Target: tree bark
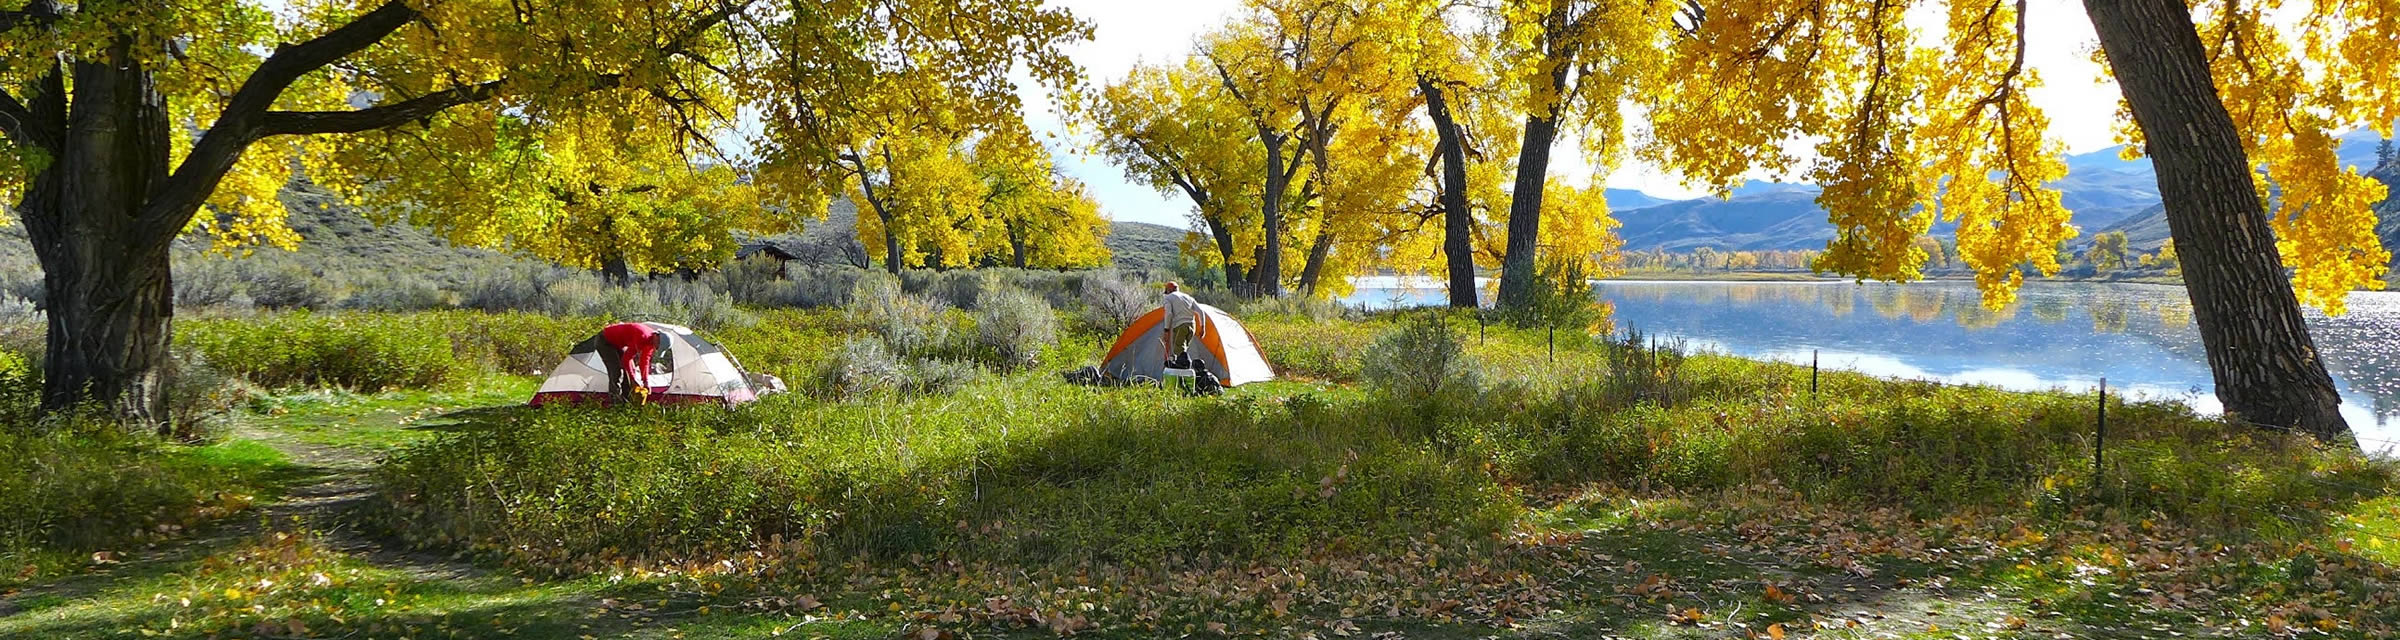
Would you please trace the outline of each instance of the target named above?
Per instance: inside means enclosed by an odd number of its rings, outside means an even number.
[[[1014,268],[1021,269],[1027,268],[1026,247],[1026,237],[1020,223],[1009,222],[1005,224],[1011,248],[1011,263]]]
[[[1236,251],[1229,231],[1221,222],[1203,215],[1203,222],[1207,226],[1220,255],[1226,287],[1235,288],[1246,282],[1244,271],[1236,259]]]
[[[2217,94],[2202,42],[2186,5],[2176,0],[2084,0],[2104,51],[2147,142],[2146,150],[2155,163],[2162,200],[2219,397],[2227,412],[2247,421],[2302,430],[2328,441],[2345,441],[2349,429],[2338,410],[2340,398],[2307,329],[2257,192],[2238,130]]]
[[[1335,232],[1330,228],[1323,228],[1314,241],[1304,266],[1300,281],[1301,291],[1313,296],[1318,290],[1318,283],[1335,240]]]
[[[1438,198],[1444,217],[1444,254],[1446,259],[1451,308],[1477,308],[1480,304],[1475,278],[1475,265],[1470,236],[1473,228],[1466,199],[1466,178],[1463,137],[1447,104],[1445,93],[1437,79],[1421,76],[1418,84],[1426,100],[1428,115],[1433,121],[1439,142],[1438,149],[1441,166],[1441,183]]]
[[[625,287],[630,285],[632,276],[628,263],[622,255],[610,255],[601,262],[601,273],[605,282],[611,286],[618,287]]]
[[[1253,277],[1257,282],[1256,295],[1281,296],[1282,206],[1292,175],[1286,168],[1286,161],[1297,164],[1298,158],[1286,158],[1281,152],[1286,141],[1284,134],[1260,127],[1261,140],[1266,152],[1266,171],[1262,200],[1262,229],[1264,236],[1258,264],[1252,270]]]
[[[168,422],[164,391],[172,310],[168,242],[181,227],[163,229],[143,223],[144,196],[163,186],[169,175],[167,142],[172,134],[164,101],[147,70],[138,64],[76,63],[72,68],[76,99],[65,117],[54,162],[32,178],[19,209],[44,272],[48,330],[42,405],[47,411],[61,411],[86,401],[99,403],[131,426],[155,430]],[[127,44],[120,40],[112,54],[128,61]],[[44,95],[44,110],[67,107]]]
[[[1551,147],[1557,132],[1557,118],[1553,116],[1528,116],[1514,184],[1497,306],[1507,309],[1523,309],[1532,303],[1532,286],[1537,273],[1536,260],[1540,235],[1540,215]]]

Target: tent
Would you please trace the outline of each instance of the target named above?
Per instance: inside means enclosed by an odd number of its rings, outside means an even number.
[[[724,350],[685,327],[653,322],[643,322],[657,333],[659,343],[651,366],[649,398],[651,402],[677,404],[719,403],[731,406],[755,400],[759,394],[781,391],[781,382],[764,375],[757,385]],[[530,404],[536,406],[554,403],[611,403],[609,362],[615,352],[597,333],[576,345],[532,397]]]
[[[1274,375],[1256,342],[1237,320],[1216,307],[1201,304],[1196,322],[1194,339],[1187,350],[1194,362],[1206,367],[1225,387],[1273,379]],[[1161,338],[1164,331],[1164,309],[1154,309],[1134,321],[1112,346],[1100,367],[1100,374],[1120,380],[1132,380],[1137,377],[1160,378],[1164,370],[1165,345]]]

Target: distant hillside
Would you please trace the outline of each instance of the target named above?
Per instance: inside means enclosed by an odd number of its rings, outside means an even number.
[[[856,245],[855,233],[858,209],[848,200],[835,200],[828,206],[828,215],[822,220],[809,221],[796,233],[777,235],[765,239],[804,261],[828,264],[846,263],[844,245]],[[1149,223],[1113,221],[1104,245],[1112,252],[1114,266],[1130,270],[1171,269],[1175,266],[1184,230]]]
[[[1603,194],[1606,202],[1612,211],[1618,211],[1643,208],[1673,202],[1673,200],[1652,196],[1639,190],[1610,188],[1604,190]]]
[[[1628,249],[1686,251],[1704,246],[1721,250],[1821,249],[1834,234],[1826,213],[1813,202],[1818,188],[1812,185],[1753,181],[1733,190],[1730,199],[1705,198],[1664,203],[1647,207],[1612,206]],[[2084,231],[2078,244],[2102,231],[2125,230],[2135,247],[2154,247],[2168,236],[2150,159],[2121,159],[2121,145],[2063,158],[2070,171],[2066,177],[2049,185],[2062,192],[2062,204],[2075,213],[2071,221]],[[2374,149],[2380,137],[2369,128],[2342,134],[2338,156],[2345,165],[2365,168],[2374,164]],[[2386,238],[2394,237],[2389,230],[2400,223],[2385,215]],[[1947,233],[1947,225],[1936,225],[1935,233]],[[2387,203],[2387,212],[2400,205]]]
[[[302,184],[285,189],[279,196],[291,214],[286,223],[303,238],[297,250],[288,252],[272,248],[257,248],[252,255],[262,258],[294,258],[310,265],[340,271],[358,269],[377,271],[405,270],[454,279],[480,267],[517,262],[521,259],[491,250],[455,247],[424,229],[407,225],[379,226],[331,194],[313,186]],[[22,225],[0,226],[0,264],[10,268],[37,269]],[[178,260],[184,260],[205,248],[205,241],[188,238],[177,240]]]
[[[453,246],[425,229],[404,224],[377,226],[359,210],[318,188],[304,184],[285,189],[280,197],[291,213],[287,223],[304,239],[294,252],[262,247],[253,256],[264,259],[290,259],[331,272],[411,272],[457,283],[478,269],[529,261],[497,251]],[[1115,255],[1118,266],[1133,269],[1172,269],[1183,231],[1159,225],[1115,221],[1106,243]],[[842,262],[840,245],[853,242],[856,209],[846,201],[835,200],[826,220],[809,222],[800,233],[775,237],[778,243],[828,263]],[[35,278],[39,269],[21,224],[0,225],[0,269],[14,275],[0,279],[0,286],[26,286],[17,280]],[[179,261],[192,258],[206,245],[188,238],[177,242]]]
[[[2171,236],[2163,205],[2154,202],[2131,216],[2095,230],[2087,231],[2086,238],[2100,232],[2125,231],[2130,246],[2147,250],[2154,249]],[[2367,175],[2385,183],[2395,196],[2400,196],[2400,165],[2374,167],[2374,148],[2379,138],[2370,130],[2364,130],[2364,135],[2354,134],[2342,136],[2344,144],[2339,155],[2345,165],[2361,167]],[[2378,215],[2377,235],[2387,249],[2400,248],[2400,197],[2389,197],[2373,209]]]

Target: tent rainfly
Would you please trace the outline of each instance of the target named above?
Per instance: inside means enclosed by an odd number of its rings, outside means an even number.
[[[1195,336],[1187,351],[1195,363],[1204,366],[1227,387],[1274,379],[1274,374],[1255,341],[1237,320],[1216,307],[1201,304],[1195,323]],[[1133,380],[1140,376],[1158,380],[1163,374],[1166,347],[1161,338],[1164,331],[1164,309],[1154,309],[1134,321],[1114,343],[1100,367],[1100,374],[1120,380]]]
[[[724,350],[685,327],[653,322],[643,323],[656,332],[659,343],[651,366],[649,400],[654,403],[677,404],[718,403],[731,406],[755,400],[760,394],[781,391],[781,382],[763,375],[757,385]],[[529,404],[536,406],[557,403],[589,403],[605,405],[611,403],[609,361],[614,350],[597,334],[577,344],[533,396]]]

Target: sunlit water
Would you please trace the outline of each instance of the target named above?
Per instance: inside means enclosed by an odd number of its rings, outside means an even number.
[[[1807,364],[1814,353],[1822,366],[1886,376],[1984,385],[2017,390],[2065,389],[2088,392],[2104,377],[2112,393],[2182,401],[2205,413],[2221,412],[2184,290],[2173,286],[2089,283],[2029,283],[2017,303],[1997,312],[1985,309],[1971,283],[1857,284],[1846,282],[1670,282],[1600,281],[1594,291],[1612,305],[1616,325],[1686,339],[1692,346],[1739,356]],[[2309,309],[2308,322],[2344,400],[2341,409],[2365,448],[2389,452],[2400,443],[2400,292],[2359,292],[2350,296],[2348,313],[2334,318]],[[1447,299],[1437,283],[1362,278],[1346,303],[1374,307],[1437,305]]]

